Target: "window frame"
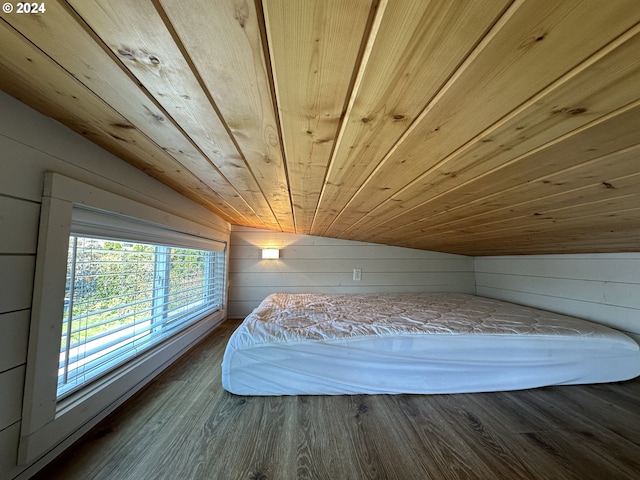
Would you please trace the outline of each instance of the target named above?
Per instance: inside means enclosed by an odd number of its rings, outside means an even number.
[[[31,326],[27,361],[19,453],[19,462],[23,464],[31,463],[90,423],[95,423],[112,411],[227,317],[228,266],[227,236],[215,229],[64,176],[56,173],[48,172],[45,177],[42,201],[33,294]],[[174,336],[71,395],[58,401],[57,396],[58,362],[59,358],[69,238],[72,230],[74,206],[114,214],[114,224],[124,217],[145,225],[156,232],[166,231],[168,235],[190,235],[212,244],[225,255],[224,291],[221,309],[209,313]],[[107,232],[110,226],[104,225]]]
[[[218,288],[224,281],[222,272],[214,266],[219,262],[224,265],[224,251],[201,248],[134,241],[127,238],[126,232],[119,238],[83,234],[74,232],[72,227],[68,252],[68,268],[60,354],[58,381],[58,402],[84,388],[89,384],[110,373],[118,367],[170,338],[211,312],[218,310],[223,302],[222,293]],[[132,275],[132,268],[139,272],[141,264],[146,269],[143,284],[135,284],[138,288],[135,292],[129,289],[126,294],[119,288],[109,300],[119,302],[108,306],[80,311],[83,301],[101,301],[92,294],[83,298],[82,277],[86,273],[81,266],[93,265],[94,257],[88,258],[85,241],[91,244],[91,252],[100,255],[116,256],[118,275]],[[172,297],[172,290],[183,277],[175,277],[174,270],[185,254],[180,252],[196,252],[200,259],[201,282],[184,290],[184,285],[179,285],[181,298]],[[101,314],[109,315],[105,331],[92,320]],[[118,250],[101,250],[105,242],[123,247]],[[125,297],[136,294],[135,303],[128,303]],[[126,246],[142,246],[144,252]],[[193,253],[187,253],[188,258],[192,261]],[[97,273],[92,270],[88,275],[92,277]],[[111,314],[118,311],[116,320]],[[112,322],[121,320],[117,326]],[[80,336],[73,341],[74,334]]]

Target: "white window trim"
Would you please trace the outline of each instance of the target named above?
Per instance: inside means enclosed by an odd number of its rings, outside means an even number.
[[[61,335],[68,245],[74,206],[100,210],[132,218],[146,223],[169,228],[177,233],[181,232],[217,242],[217,248],[226,249],[226,243],[217,230],[100,189],[55,173],[46,173],[45,178],[37,253],[31,323],[18,461],[22,464],[32,463],[92,421],[105,416],[128,398],[226,317],[226,295],[221,309],[190,326],[167,342],[153,349],[98,381],[89,388],[59,403],[56,398],[57,369]]]

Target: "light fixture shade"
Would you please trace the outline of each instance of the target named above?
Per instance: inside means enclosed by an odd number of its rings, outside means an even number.
[[[279,259],[279,249],[278,249],[264,248],[266,249],[262,249],[262,259]]]

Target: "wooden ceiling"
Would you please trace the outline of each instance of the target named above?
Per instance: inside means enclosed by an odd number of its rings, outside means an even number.
[[[640,251],[640,3],[636,0],[256,0],[46,0],[43,14],[2,13],[0,27],[0,86],[11,95],[63,123],[234,224],[470,255]]]

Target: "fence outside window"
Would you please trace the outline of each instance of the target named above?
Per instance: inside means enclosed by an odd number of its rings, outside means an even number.
[[[65,300],[58,375],[57,398],[62,398],[181,330],[208,313],[221,309],[224,299],[225,259],[224,252],[116,240],[72,234],[69,241]]]

